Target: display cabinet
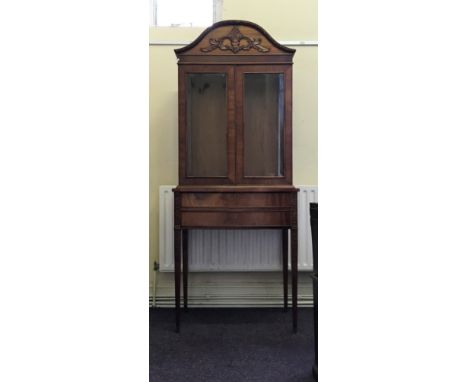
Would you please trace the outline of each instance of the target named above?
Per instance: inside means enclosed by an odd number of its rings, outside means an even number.
[[[292,184],[292,59],[295,51],[278,43],[261,26],[245,21],[230,20],[217,23],[207,29],[192,43],[175,51],[178,59],[179,107],[179,184],[174,190],[174,242],[176,329],[180,329],[180,307],[181,261],[183,265],[183,276],[184,308],[188,303],[188,251],[189,229],[246,229],[265,228],[282,230],[283,246],[283,276],[284,310],[288,304],[288,249],[290,245],[291,262],[293,329],[297,330],[297,190]]]

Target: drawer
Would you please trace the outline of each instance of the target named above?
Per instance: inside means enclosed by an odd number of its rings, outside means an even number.
[[[215,208],[230,207],[237,207],[241,208],[246,207],[291,207],[293,199],[298,196],[294,193],[225,193],[201,193],[182,193],[181,198],[181,206],[190,208],[197,207],[211,207]]]
[[[237,228],[286,227],[291,225],[290,211],[267,210],[263,211],[217,211],[214,210],[210,211],[183,211],[181,214],[182,227],[201,228]]]

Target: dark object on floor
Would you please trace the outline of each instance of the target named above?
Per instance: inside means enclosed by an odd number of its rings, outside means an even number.
[[[314,317],[314,334],[315,354],[315,358],[313,368],[314,381],[318,381],[318,203],[310,203],[310,215],[313,249],[313,272],[312,276],[313,286]]]
[[[150,382],[305,382],[310,382],[312,378],[311,364],[314,357],[312,320],[313,308],[300,308],[299,323],[303,329],[295,335],[290,331],[290,315],[284,313],[281,308],[192,308],[187,312],[181,312],[184,322],[184,330],[178,334],[173,331],[174,310],[166,308],[151,308],[150,312],[149,355],[149,368]]]

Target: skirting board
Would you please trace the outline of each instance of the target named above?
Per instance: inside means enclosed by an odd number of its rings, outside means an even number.
[[[235,274],[223,273],[195,274],[189,275],[188,292],[188,307],[283,307],[282,274],[277,272],[250,274],[241,273]],[[150,287],[150,307],[174,307],[174,289],[173,274],[159,274],[156,290],[156,295],[153,299],[153,289]],[[312,284],[309,272],[300,272],[298,283],[298,306],[307,307],[313,306]],[[289,306],[291,306],[291,286],[289,281],[288,291],[289,297]]]

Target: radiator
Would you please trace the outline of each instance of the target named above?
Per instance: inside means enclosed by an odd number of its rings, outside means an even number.
[[[200,230],[190,230],[188,246],[189,254],[189,266],[190,272],[225,271],[229,272],[236,271],[278,271],[282,269],[281,242],[281,230],[262,230],[258,229],[252,230]],[[159,248],[160,272],[170,272],[174,270],[173,257],[173,222],[174,202],[172,189],[176,186],[160,186],[159,203]],[[295,186],[299,188],[298,197],[298,270],[312,270],[312,245],[309,214],[309,203],[317,201],[317,186]]]

